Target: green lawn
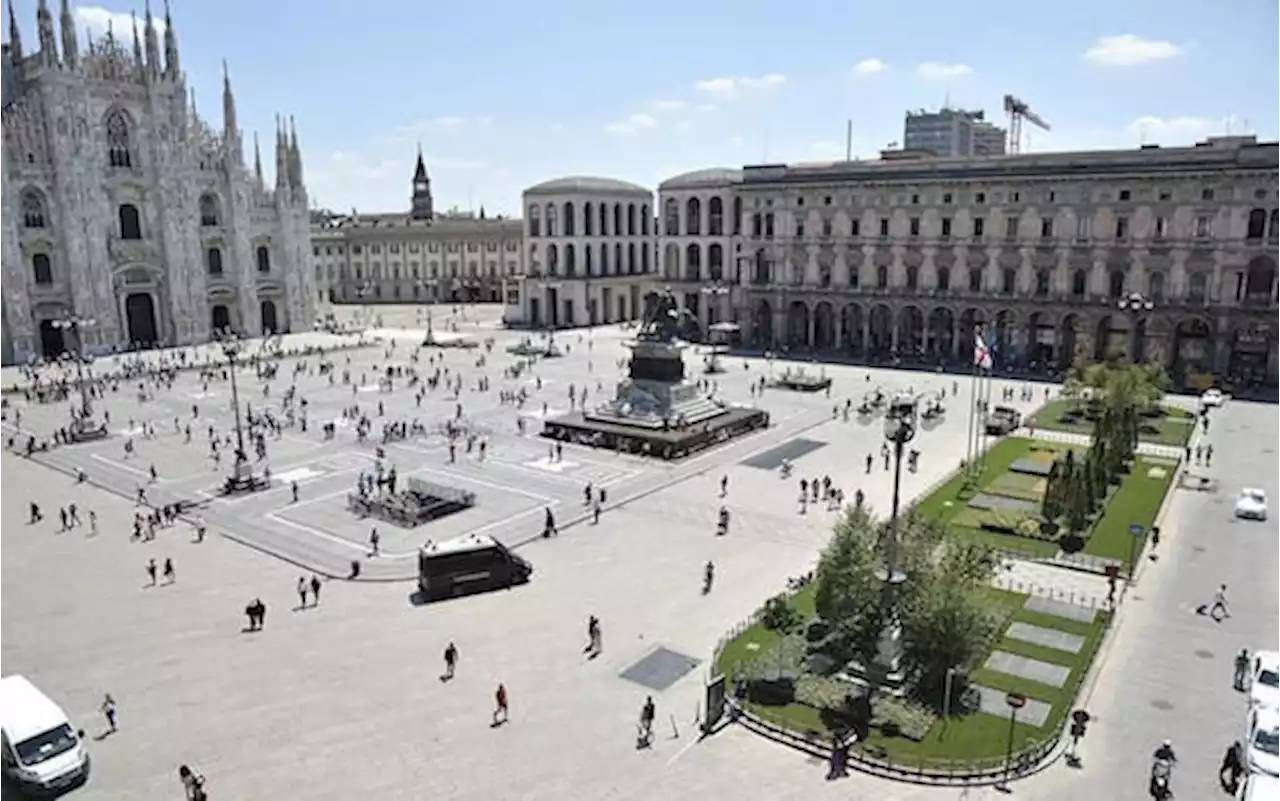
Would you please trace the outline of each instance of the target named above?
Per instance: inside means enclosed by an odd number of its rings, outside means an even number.
[[[734,665],[754,659],[767,652],[781,639],[778,633],[757,622],[749,627],[726,645],[716,663],[717,669],[731,679]],[[814,601],[817,586],[815,582],[809,584],[790,597],[789,605],[797,611],[802,621],[807,621],[815,616]]]
[[[1143,418],[1140,428],[1139,439],[1144,442],[1179,447],[1183,446],[1194,431],[1195,417],[1190,411],[1166,405],[1164,418]],[[1062,422],[1063,413],[1077,405],[1071,400],[1059,399],[1050,402],[1034,413],[1028,422],[1035,424],[1037,428],[1091,436],[1093,429],[1093,422],[1084,418],[1078,422]]]
[[[1130,524],[1137,522],[1143,526],[1144,533],[1141,539],[1145,543],[1146,532],[1152,524],[1177,472],[1177,464],[1173,460],[1139,456],[1135,460],[1132,471],[1112,494],[1110,501],[1084,548],[1084,553],[1123,560],[1127,570],[1135,539],[1129,532]]]

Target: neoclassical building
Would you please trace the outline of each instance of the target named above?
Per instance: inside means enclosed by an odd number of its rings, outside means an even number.
[[[486,216],[482,206],[478,214],[436,211],[427,165],[420,150],[412,174],[409,208],[405,212],[336,214],[315,220],[312,230],[312,260],[321,303],[333,303],[500,302],[505,280],[523,273],[520,220]]]
[[[1205,371],[1253,382],[1276,380],[1277,348],[1278,147],[1249,137],[1220,137],[1188,147],[954,158],[887,153],[877,161],[798,165],[765,165],[692,174],[668,181],[660,187],[662,273],[688,309],[701,302],[700,319],[710,321],[705,289],[722,282],[729,291],[729,309],[747,340],[762,347],[806,353],[836,353],[858,359],[933,362],[970,359],[975,327],[987,329],[1003,366],[1053,368],[1067,363],[1079,342],[1098,358],[1116,350],[1167,364],[1177,376]],[[1135,292],[1143,299],[1136,310],[1121,305]]]
[[[166,12],[163,43],[149,11],[130,48],[110,34],[80,50],[69,5],[63,2],[58,26],[43,1],[37,13],[38,46],[28,55],[10,9],[10,39],[0,60],[3,70],[3,353],[5,362],[55,356],[82,345],[86,353],[208,341],[212,330],[228,327],[249,335],[311,328],[315,318],[315,290],[306,257],[310,248],[306,190],[296,134],[281,125],[276,132],[274,189],[266,186],[255,139],[253,166],[247,166],[230,80],[224,77],[222,130],[216,131],[198,116],[181,70],[175,28]],[[93,322],[71,330],[55,323],[71,317]]]
[[[525,189],[523,193],[524,222],[525,276],[511,285],[504,319],[511,324],[542,328],[569,327],[635,320],[643,313],[643,296],[657,271],[652,192],[642,186],[610,178],[576,176],[550,180]]]

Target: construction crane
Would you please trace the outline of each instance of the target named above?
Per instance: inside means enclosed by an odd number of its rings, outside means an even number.
[[[1046,132],[1051,130],[1050,124],[1029,108],[1027,103],[1007,93],[1003,99],[1003,107],[1009,118],[1009,144],[1008,151],[1012,154],[1017,154],[1021,152],[1022,133],[1024,120]]]

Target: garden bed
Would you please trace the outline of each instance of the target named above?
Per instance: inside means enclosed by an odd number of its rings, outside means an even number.
[[[1031,416],[1028,422],[1043,430],[1059,431],[1087,436],[1092,436],[1094,421],[1086,400],[1057,399],[1050,402],[1039,409]],[[1139,441],[1177,447],[1183,447],[1189,439],[1195,428],[1195,417],[1191,412],[1175,406],[1160,406],[1163,416],[1143,416],[1139,426]]]

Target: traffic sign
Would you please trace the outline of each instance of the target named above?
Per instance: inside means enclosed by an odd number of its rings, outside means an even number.
[[[1006,702],[1009,707],[1016,710],[1024,707],[1027,703],[1027,697],[1021,693],[1013,692],[1009,692],[1006,696]]]
[[[1141,524],[1137,522],[1132,522],[1129,527],[1129,533],[1135,537],[1139,537],[1143,535],[1145,531],[1145,527]]]

